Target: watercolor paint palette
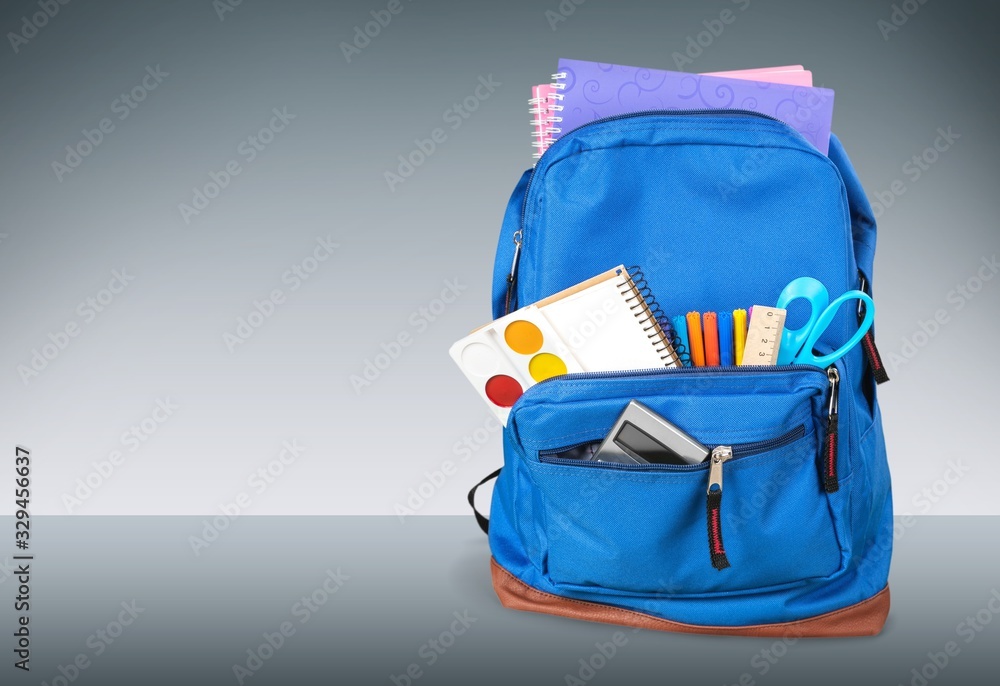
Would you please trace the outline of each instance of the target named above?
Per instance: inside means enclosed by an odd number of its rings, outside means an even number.
[[[540,381],[563,374],[584,371],[561,338],[535,306],[528,306],[495,321],[455,343],[449,351],[452,358],[505,426],[511,408],[524,391]]]

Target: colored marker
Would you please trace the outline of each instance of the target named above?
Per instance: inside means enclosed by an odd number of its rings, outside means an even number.
[[[692,364],[693,366],[700,367],[705,366],[705,349],[703,341],[701,317],[700,312],[692,311],[687,314],[688,334]]]
[[[718,327],[720,358],[720,364],[724,366],[731,366],[735,364],[734,357],[734,345],[733,322],[732,314],[728,312],[718,312]]]
[[[742,363],[746,340],[747,330],[747,312],[743,309],[738,309],[733,311],[734,348],[734,361],[736,365],[741,365]]]
[[[720,366],[720,354],[719,335],[717,313],[713,312],[706,312],[703,316],[703,334],[705,353],[705,366]]]
[[[679,348],[687,352],[686,361],[682,360],[683,364],[687,366],[691,366],[691,358],[687,324],[686,317],[682,315],[671,317],[671,323],[679,344]]]

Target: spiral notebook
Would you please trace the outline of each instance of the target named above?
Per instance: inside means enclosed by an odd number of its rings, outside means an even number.
[[[701,75],[714,76],[783,84],[796,86],[813,87],[813,81],[812,72],[804,69],[803,65],[789,65],[785,66],[715,72],[706,72]]]
[[[573,372],[606,372],[681,366],[670,335],[660,324],[660,309],[637,268],[618,267],[536,303],[499,318],[461,339],[450,348],[449,354],[504,426],[513,405],[528,388],[549,378]]]
[[[534,159],[538,159],[553,142],[561,130],[562,118],[560,114],[563,108],[561,104],[562,96],[552,84],[540,84],[532,88],[532,97],[529,101],[532,127],[532,143]],[[804,69],[802,65],[781,66],[721,72],[708,72],[703,75],[807,87],[813,87],[812,72]]]
[[[658,305],[638,268],[627,269],[621,265],[534,304],[556,332],[585,371],[614,371],[681,366],[680,360],[671,339],[670,330],[661,326]]]
[[[532,127],[532,145],[534,149],[533,157],[537,160],[553,141],[553,135],[558,132],[558,124],[561,120],[557,113],[561,108],[558,103],[555,90],[551,84],[540,84],[532,88],[532,97],[529,101]]]
[[[560,136],[582,125],[601,118],[645,110],[724,109],[747,109],[771,116],[792,126],[820,151],[827,155],[832,121],[834,93],[831,89],[811,87],[812,74],[800,65],[710,74],[694,74],[565,59],[560,59],[558,71],[549,87],[537,86],[532,89],[531,107],[535,156],[539,157]]]

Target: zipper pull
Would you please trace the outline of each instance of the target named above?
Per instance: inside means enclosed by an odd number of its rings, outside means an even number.
[[[721,526],[721,506],[724,463],[733,457],[732,447],[727,446],[718,446],[712,450],[710,458],[709,484],[707,490],[707,514],[709,545],[712,566],[719,571],[730,567],[723,544]]]
[[[513,238],[515,246],[510,272],[507,278],[507,293],[505,305],[505,314],[509,314],[514,309],[516,309],[516,301],[513,299],[516,286],[517,276],[517,272],[522,242],[522,232],[519,228],[514,234]]]
[[[832,493],[839,490],[838,468],[838,448],[839,416],[838,412],[839,406],[839,387],[840,377],[839,372],[835,366],[831,365],[826,371],[830,382],[830,395],[828,407],[828,419],[826,432],[823,445],[823,480],[824,488],[827,493]]]
[[[874,336],[870,328],[861,341],[864,352],[874,376],[877,386],[890,380],[889,379],[886,369],[875,343]],[[857,311],[858,320],[859,324],[863,321],[865,313],[865,307],[864,302],[859,300]],[[860,277],[859,290],[869,295],[867,286],[868,286],[866,278],[862,274]]]

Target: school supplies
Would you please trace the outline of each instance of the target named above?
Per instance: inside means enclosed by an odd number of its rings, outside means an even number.
[[[550,84],[540,84],[532,87],[532,96],[529,100],[532,129],[532,145],[534,149],[533,158],[538,159],[562,131],[561,123],[562,95]],[[812,72],[804,69],[801,64],[777,67],[718,72],[708,72],[701,75],[807,87],[813,87]]]
[[[828,153],[833,109],[834,91],[823,88],[808,88],[783,84],[598,63],[578,60],[560,59],[553,85],[561,99],[559,131],[553,133],[554,141],[586,123],[607,117],[652,110],[712,110],[735,109],[749,110],[781,120],[793,128],[824,154]]]
[[[641,270],[620,265],[599,275],[535,303],[541,312],[565,342],[585,372],[600,372],[680,366],[680,361],[668,334],[658,323],[662,315],[656,299],[646,285]]]
[[[511,408],[524,391],[536,383],[561,374],[583,370],[553,328],[535,306],[527,306],[476,331],[454,344],[448,352],[466,376],[504,425]]]
[[[558,113],[562,108],[558,101],[555,89],[549,84],[540,84],[532,88],[532,97],[529,101],[530,107],[529,111],[532,116],[532,145],[535,150],[533,156],[537,160],[553,141],[553,134],[560,132],[558,124],[561,120]]]
[[[700,367],[706,365],[705,352],[705,348],[703,338],[701,317],[699,312],[689,312],[686,316],[692,366]]]
[[[799,277],[788,284],[778,298],[777,307],[786,309],[791,302],[800,299],[806,300],[811,307],[808,322],[799,329],[784,328],[778,364],[811,364],[818,367],[825,368],[842,357],[864,338],[874,321],[874,304],[868,295],[858,290],[847,291],[830,303],[829,294],[825,286],[819,281],[811,277]],[[855,334],[842,346],[831,354],[816,356],[813,351],[820,338],[833,320],[842,304],[855,299],[864,304],[863,318]]]
[[[747,332],[747,311],[742,309],[733,310],[732,318],[734,335],[734,363],[738,365],[742,364]]]
[[[727,312],[719,312],[717,316],[719,343],[720,364],[723,366],[732,366],[735,364],[734,351],[734,339],[732,313]]]
[[[692,366],[686,315],[678,315],[670,318],[671,323],[676,337],[675,350],[685,366]]]
[[[803,65],[792,65],[788,66],[733,71],[711,72],[703,73],[703,75],[750,80],[773,83],[781,83],[796,86],[813,87],[813,81],[812,72],[804,69]]]
[[[553,142],[562,130],[561,126],[562,96],[551,84],[541,84],[532,87],[532,96],[529,100],[532,130],[533,158],[538,159]],[[805,70],[801,64],[788,66],[706,73],[702,75],[809,87],[813,85],[812,72]]]
[[[720,366],[720,357],[719,334],[717,323],[717,314],[714,312],[706,312],[703,316],[703,336],[705,351],[705,366]]]
[[[777,363],[782,337],[782,333],[786,316],[786,310],[775,307],[767,307],[755,304],[752,309],[751,317],[741,365],[773,365]]]
[[[619,266],[501,318],[475,331],[452,346],[449,354],[504,425],[511,408],[523,392],[536,383],[555,376],[573,372],[609,372],[681,365],[670,337],[657,321],[662,315],[639,270]]]
[[[478,488],[497,477],[490,514],[477,513],[476,521],[489,535],[489,559],[494,589],[504,607],[636,627],[712,634],[830,636],[878,634],[889,608],[888,580],[893,536],[891,485],[873,365],[855,349],[826,370],[810,365],[656,369],[555,377],[531,387],[514,405],[503,433],[503,467],[477,483],[468,498],[474,509]],[[492,314],[497,318],[537,301],[608,267],[609,254],[646,264],[648,278],[676,314],[757,305],[751,320],[768,313],[785,284],[805,273],[824,282],[832,297],[858,287],[861,274],[871,274],[877,240],[871,206],[841,144],[831,137],[828,157],[788,126],[747,111],[707,112],[693,100],[689,109],[632,114],[562,132],[559,140],[514,185],[500,231],[492,278]],[[633,398],[712,447],[712,460],[696,465],[610,463],[588,460]],[[843,306],[817,348],[824,353],[847,340],[855,326],[855,314]],[[762,499],[764,484],[781,484]]]

